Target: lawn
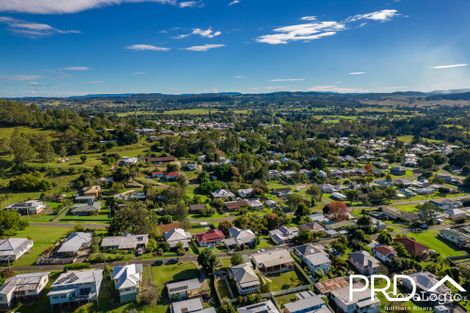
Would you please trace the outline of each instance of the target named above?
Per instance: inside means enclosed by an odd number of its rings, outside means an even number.
[[[291,302],[296,300],[296,294],[298,293],[290,293],[292,294],[282,295],[284,296],[279,296],[275,298],[276,302],[278,303],[280,307],[283,307],[283,305]]]
[[[177,114],[192,115],[207,115],[210,113],[208,112],[214,113],[221,112],[217,109],[209,109],[211,110],[204,108],[196,108],[192,109],[172,110],[165,111],[164,114],[167,115]]]
[[[415,238],[415,240],[424,245],[434,250],[444,257],[459,256],[467,254],[464,250],[457,250],[450,246],[445,242],[438,238],[437,236],[439,232],[438,230],[429,230],[421,233],[408,233],[409,237]]]
[[[59,227],[37,226],[29,226],[24,230],[21,231],[14,237],[19,238],[30,238],[33,242],[33,247],[30,252],[24,255],[18,260],[15,262],[14,266],[26,266],[33,265],[42,252],[47,248],[54,245],[59,240],[67,235],[67,233],[74,229],[72,224],[70,227]]]
[[[303,278],[301,273],[299,273],[297,267],[295,270],[289,271],[282,273],[265,276],[264,279],[268,282],[270,287],[270,291],[277,291],[297,287],[302,285],[306,285],[307,283]]]

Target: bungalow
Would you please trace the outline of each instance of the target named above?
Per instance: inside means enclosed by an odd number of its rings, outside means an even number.
[[[251,209],[259,209],[263,208],[264,205],[263,204],[259,199],[250,199],[246,201],[248,202],[248,204]]]
[[[270,208],[276,208],[278,204],[274,201],[269,199],[265,201],[265,205],[269,207]]]
[[[295,254],[299,257],[308,268],[311,274],[314,275],[320,269],[324,274],[328,273],[331,267],[331,261],[328,255],[324,250],[323,246],[310,244],[303,245],[297,246],[292,249]]]
[[[380,262],[366,251],[358,251],[350,253],[349,257],[349,261],[360,274],[367,275],[378,274],[380,267]]]
[[[56,252],[59,257],[76,257],[80,250],[91,247],[92,241],[92,233],[79,232],[71,233]]]
[[[207,208],[206,204],[193,204],[189,206],[189,212],[192,213],[198,213],[198,214],[207,209]]]
[[[271,300],[266,300],[264,301],[259,303],[248,305],[249,306],[240,307],[237,309],[238,313],[280,313],[276,306],[274,304]]]
[[[25,238],[11,238],[7,239],[0,239],[0,262],[9,262],[17,260],[23,255],[30,250],[33,246],[33,241]]]
[[[455,229],[447,228],[449,229],[444,229],[440,230],[439,237],[440,237],[455,244],[457,246],[461,248],[463,248],[470,247],[470,235],[461,232]]]
[[[222,244],[225,237],[223,233],[223,232],[218,229],[214,229],[208,231],[204,233],[198,234],[195,236],[197,242],[199,246],[204,247],[213,247]]]
[[[235,282],[238,291],[240,295],[245,295],[253,293],[258,292],[261,284],[259,278],[253,269],[251,263],[245,263],[231,267],[231,277]]]
[[[149,157],[145,157],[145,162],[149,163],[156,164],[168,163],[176,161],[176,158],[173,156],[167,156],[157,157],[147,156]]]
[[[228,191],[224,189],[220,189],[213,192],[211,194],[213,198],[220,198],[226,200],[230,200],[235,198],[235,194],[230,191]]]
[[[419,243],[412,239],[405,237],[398,237],[393,240],[396,242],[403,244],[403,245],[413,258],[419,257],[422,258],[426,258],[431,252],[431,250],[427,247]]]
[[[39,296],[42,291],[46,286],[49,280],[48,276],[50,272],[43,272],[39,273],[33,273],[19,274],[7,279],[4,284],[0,288],[0,309],[6,310],[14,303],[20,301],[24,298],[35,298]]]
[[[154,179],[157,178],[161,178],[165,177],[165,173],[162,171],[155,171],[150,173],[149,177]]]
[[[241,189],[237,191],[238,195],[243,198],[248,198],[252,196],[253,194],[253,188],[248,188],[250,189]]]
[[[78,203],[74,204],[70,210],[71,215],[82,216],[87,216],[99,213],[101,209],[101,203],[98,201],[90,201],[86,203]]]
[[[400,167],[393,167],[390,169],[390,173],[393,175],[398,176],[402,176],[406,174],[406,170]]]
[[[334,186],[330,184],[320,184],[319,187],[322,193],[328,193],[330,194],[338,190],[337,189],[335,186]]]
[[[114,266],[112,273],[112,279],[114,283],[115,288],[119,293],[120,303],[132,302],[136,300],[142,278],[143,268],[142,264],[128,264],[130,265],[118,266]]]
[[[199,296],[203,290],[201,282],[197,279],[193,279],[176,282],[168,283],[166,287],[168,294],[169,299],[173,301],[174,300],[178,300],[192,298]]]
[[[372,294],[371,290],[367,288],[364,290],[359,292],[355,292],[352,294],[352,298],[350,298],[350,286],[348,286],[331,291],[331,298],[337,308],[337,312],[344,313],[358,312],[365,313],[380,313],[380,301],[377,297],[373,301],[371,295]],[[353,285],[355,289],[361,289],[362,285],[357,283]]]
[[[339,192],[333,192],[330,197],[331,198],[338,201],[342,201],[347,200],[347,196]]]
[[[101,249],[107,249],[128,250],[135,250],[139,248],[146,248],[148,241],[148,234],[140,235],[136,235],[128,234],[124,236],[116,236],[103,238],[101,245]]]
[[[277,189],[273,189],[271,193],[279,197],[284,197],[291,193],[291,189],[289,188],[279,188]]]
[[[175,302],[173,302],[170,307],[170,313],[216,313],[215,309],[212,307],[205,308],[204,305],[202,298],[198,297],[200,298],[196,298]]]
[[[277,250],[272,250],[262,253],[257,253],[252,256],[252,261],[255,266],[261,271],[266,274],[271,274],[289,271],[294,269],[294,260],[290,254],[287,249],[275,249]]]
[[[12,209],[16,211],[20,214],[22,215],[37,214],[41,213],[46,207],[45,203],[41,201],[37,200],[30,200],[28,201],[22,202],[14,204],[7,206],[7,209]]]
[[[164,233],[164,237],[167,242],[171,246],[169,247],[174,248],[180,243],[181,243],[185,249],[189,248],[189,242],[191,241],[192,237],[191,233],[185,231],[184,229],[180,228],[176,228],[172,230]]]
[[[120,160],[119,165],[120,166],[128,166],[137,164],[137,163],[139,159],[136,157],[124,157]]]
[[[318,232],[323,232],[327,231],[325,229],[320,223],[316,222],[311,222],[309,223],[303,224],[299,226],[300,229],[305,231]]]
[[[48,294],[51,305],[86,301],[90,302],[98,299],[103,277],[103,270],[89,269],[91,270],[69,271],[61,274],[51,286],[51,288]]]
[[[249,205],[249,203],[245,200],[239,200],[235,201],[229,201],[224,203],[224,206],[225,210],[230,211],[234,211],[241,208],[250,206]]]
[[[181,176],[181,173],[175,171],[171,171],[173,172],[170,172],[165,175],[165,179],[168,181],[173,181],[177,179],[177,178]]]
[[[288,242],[297,236],[298,236],[299,229],[296,227],[290,227],[282,226],[277,229],[269,231],[270,236],[273,242],[279,245],[283,244]]]
[[[101,187],[97,185],[92,185],[94,186],[86,187],[82,188],[82,190],[81,194],[84,196],[94,196],[96,199],[100,197],[101,191]]]
[[[328,307],[320,296],[315,294],[313,291],[307,290],[296,294],[296,300],[288,303],[284,304],[285,312],[288,313],[307,313],[305,312],[314,313],[333,313]]]
[[[236,227],[230,227],[229,232],[230,238],[224,240],[225,245],[229,248],[238,247],[250,246],[251,247],[255,245],[256,240],[256,236],[250,229],[242,230]]]
[[[445,210],[445,212],[449,217],[449,218],[455,221],[460,220],[465,220],[467,217],[467,213],[465,209],[466,208],[459,209],[461,208],[452,208]]]
[[[385,245],[381,245],[374,247],[372,250],[372,252],[376,258],[385,264],[389,264],[392,262],[393,258],[397,256],[397,254],[394,249],[393,247]]]

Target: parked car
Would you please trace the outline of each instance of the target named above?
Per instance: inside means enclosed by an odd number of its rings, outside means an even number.
[[[163,263],[163,260],[155,260],[152,264],[152,266],[159,266],[163,265],[164,261]]]
[[[171,264],[177,264],[178,263],[178,259],[170,259],[166,261],[166,264],[170,265]]]

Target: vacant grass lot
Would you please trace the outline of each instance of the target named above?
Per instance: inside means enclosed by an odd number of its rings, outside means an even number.
[[[270,287],[270,291],[276,291],[293,288],[299,286],[308,284],[303,278],[302,274],[296,269],[294,270],[277,274],[265,276],[265,280],[269,283]]]

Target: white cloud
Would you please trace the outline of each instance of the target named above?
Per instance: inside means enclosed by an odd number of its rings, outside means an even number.
[[[445,69],[454,68],[465,67],[469,64],[451,64],[447,65],[438,65],[433,67],[433,69]]]
[[[321,92],[327,92],[346,93],[366,93],[371,91],[367,89],[358,88],[340,87],[333,85],[326,85],[324,86],[318,86],[307,88],[306,91]]]
[[[199,1],[182,1],[184,2],[179,2],[178,5],[181,8],[191,8],[203,6],[202,5]]]
[[[177,5],[181,7],[183,2],[178,4],[177,0],[0,0],[0,11],[42,14],[61,14],[74,13],[96,8],[127,3],[153,2],[155,3]]]
[[[69,71],[89,71],[90,69],[89,67],[85,66],[70,66],[72,67],[68,67],[64,68],[64,70]]]
[[[273,79],[269,81],[271,82],[290,82],[303,81],[306,79],[302,78],[283,78],[279,79]]]
[[[193,46],[181,49],[183,50],[201,52],[205,52],[211,49],[221,48],[225,46],[224,44],[204,44],[206,45]]]
[[[301,17],[300,20],[305,21],[313,21],[317,20],[317,17],[315,16],[303,16],[305,17]]]
[[[28,81],[40,79],[45,77],[37,75],[13,75],[11,76],[0,76],[0,80],[3,81]]]
[[[0,16],[0,23],[7,24],[9,31],[15,34],[27,37],[31,37],[33,38],[49,36],[55,34],[63,34],[80,33],[80,31],[74,30],[65,30],[59,29],[47,24],[21,20],[9,17]]]
[[[363,75],[367,73],[365,72],[363,72],[359,71],[357,72],[350,72],[349,75]]]
[[[228,3],[230,4],[227,5],[231,6],[239,4],[241,1],[239,0],[234,0]]]
[[[188,34],[183,34],[176,37],[174,38],[181,39],[188,37],[192,35],[195,35],[207,38],[212,38],[220,36],[223,33],[220,31],[213,31],[211,26],[208,29],[194,28],[192,32]]]
[[[377,11],[363,14],[359,14],[348,18],[348,21],[355,22],[355,21],[366,20],[370,20],[382,22],[385,22],[390,20],[398,15],[399,15],[397,10],[393,9],[385,9],[383,10]]]
[[[352,16],[342,21],[317,21],[315,16],[305,16],[300,19],[309,22],[307,23],[299,24],[275,28],[272,34],[263,35],[258,37],[255,41],[272,45],[286,44],[292,41],[302,41],[306,42],[332,36],[339,32],[351,29],[350,24],[363,20],[370,20],[383,22],[391,20],[395,16],[399,15],[397,10],[384,10]],[[364,23],[359,26],[366,26]]]
[[[125,47],[129,50],[136,51],[155,51],[159,52],[172,50],[170,48],[155,46],[156,45],[142,44],[135,44]]]

